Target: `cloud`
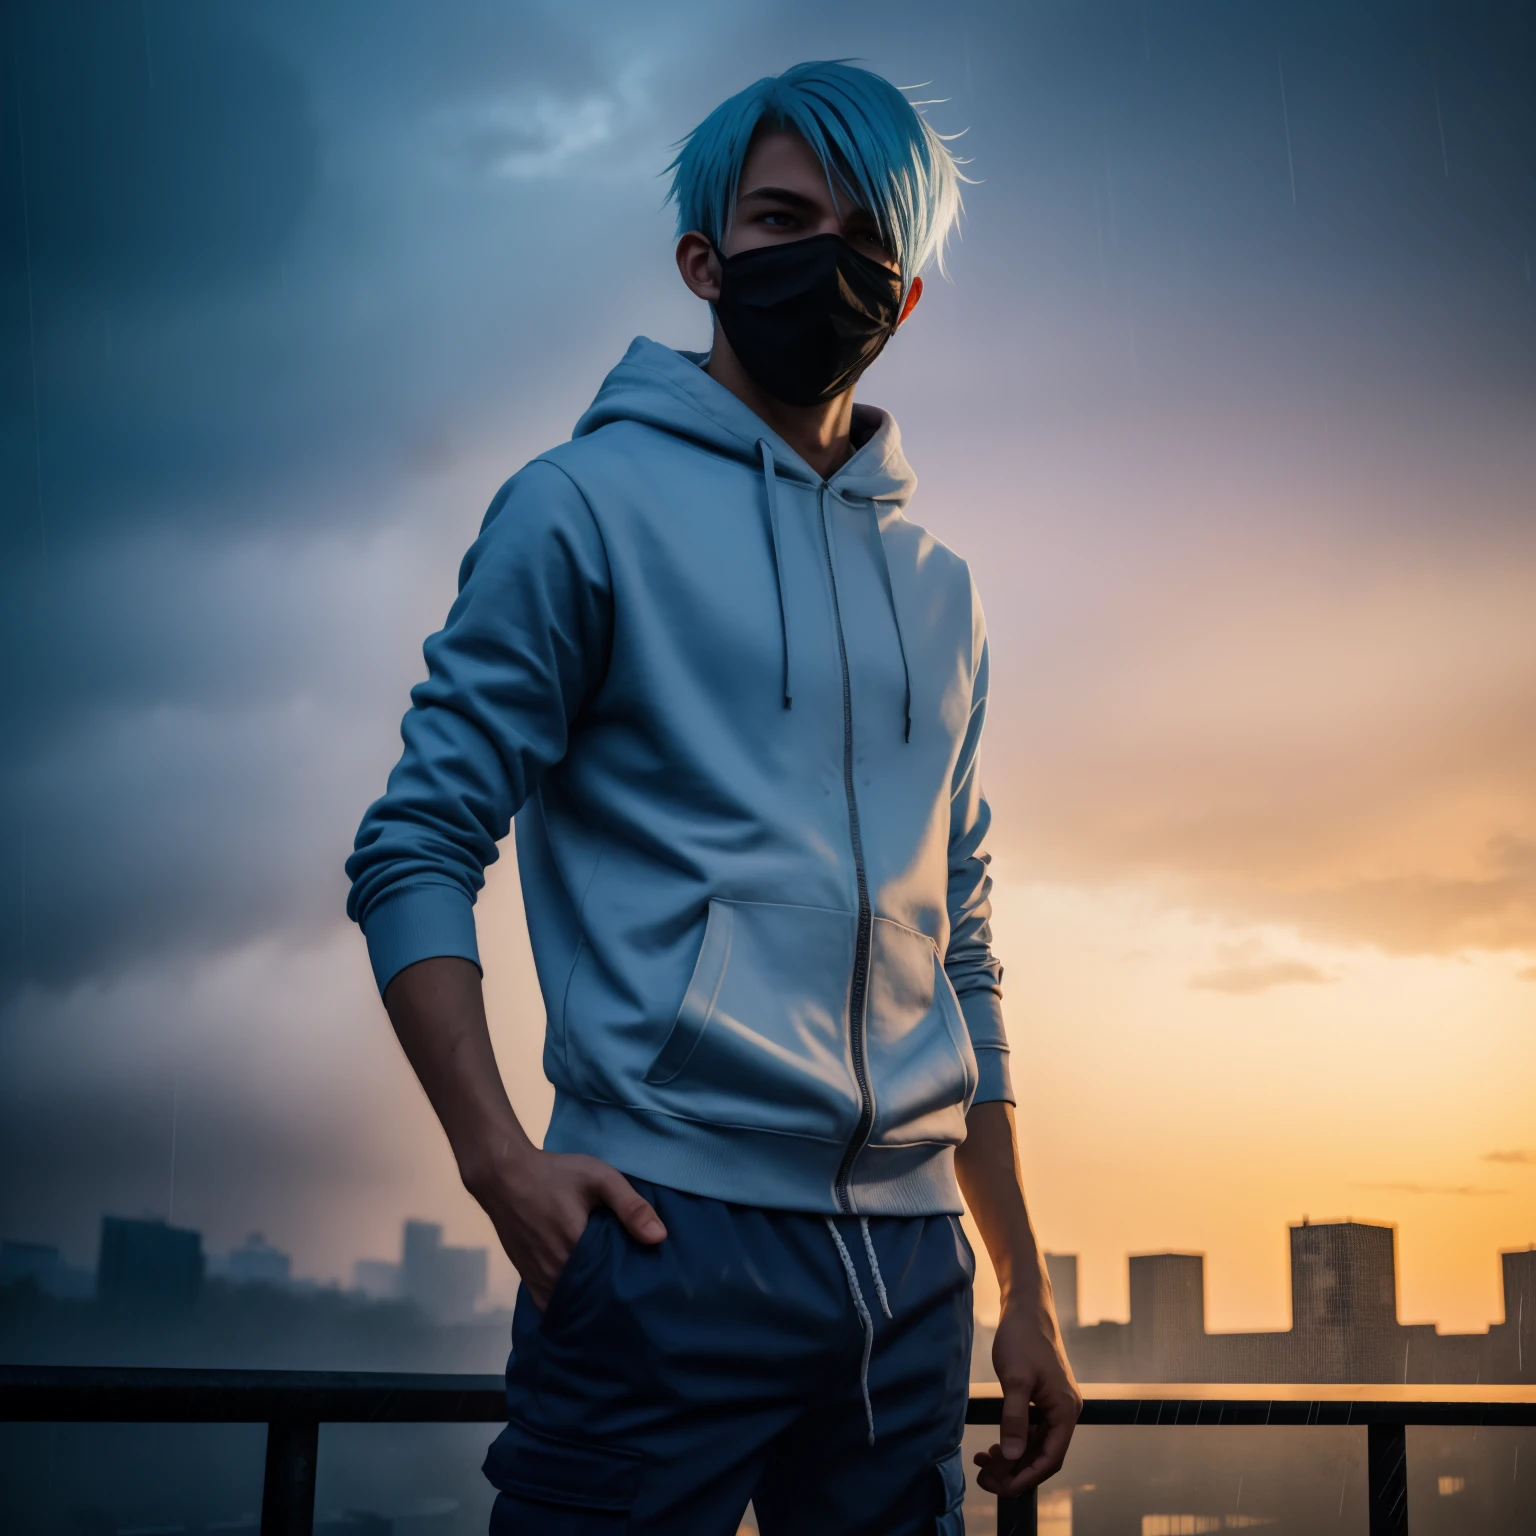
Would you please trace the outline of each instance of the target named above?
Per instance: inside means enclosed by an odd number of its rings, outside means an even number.
[[[1502,1164],[1526,1166],[1536,1166],[1536,1150],[1510,1149],[1512,1150],[1495,1150],[1484,1155],[1482,1160]]]
[[[1308,930],[1348,941],[1369,942],[1398,953],[1444,952],[1470,948],[1501,950],[1526,948],[1536,934],[1536,841],[1503,833],[1487,841],[1480,850],[1466,849],[1483,867],[1476,875],[1419,874],[1344,882],[1276,894],[1275,900],[1289,911],[1293,920]]]
[[[1400,1182],[1385,1182],[1371,1183],[1357,1182],[1355,1187],[1375,1190],[1424,1195],[1442,1195],[1463,1197],[1494,1196],[1507,1194],[1508,1190],[1467,1185],[1457,1186],[1445,1186]]]
[[[653,110],[646,84],[652,71],[651,61],[644,56],[631,60],[609,88],[566,94],[532,83],[483,99],[455,104],[436,113],[429,124],[428,136],[448,161],[476,175],[517,182],[570,174],[578,169],[589,174],[615,157],[598,152],[615,150],[625,172],[633,172],[637,133]],[[647,151],[651,146],[643,133],[639,138]]]
[[[86,544],[55,562],[45,600],[11,624],[0,619],[0,642],[45,633],[55,642],[36,667],[15,746],[0,768],[0,1002],[28,982],[63,988],[146,960],[202,953],[276,934],[304,935],[339,920],[345,885],[341,870],[361,808],[378,792],[397,745],[394,726],[407,688],[419,670],[419,635],[435,625],[451,590],[452,557],[440,560],[438,591],[419,582],[427,540],[401,533],[357,542],[324,532],[308,540],[274,539],[228,547],[192,548],[153,532]]]
[[[1308,962],[1299,959],[1270,956],[1261,940],[1249,939],[1219,946],[1217,965],[1191,976],[1189,984],[1192,988],[1236,995],[1254,995],[1285,985],[1322,985],[1334,983],[1338,977]]]
[[[46,5],[19,6],[16,75],[22,86],[15,105],[24,129],[27,201],[26,260],[51,280],[93,292],[178,292],[269,270],[298,228],[311,201],[318,165],[317,139],[304,80],[289,59],[209,6],[182,10],[169,22],[153,8],[142,11],[103,0],[82,0],[64,26]]]
[[[99,1214],[168,1214],[205,1232],[212,1248],[226,1247],[258,1227],[298,1246],[322,1272],[345,1273],[347,1258],[388,1237],[415,1197],[427,1211],[451,1198],[452,1162],[382,1016],[355,930],[334,919],[303,942],[262,942],[169,964],[162,955],[107,982],[27,991],[9,1005],[0,1038],[0,1168],[0,1230],[9,1235],[55,1232],[83,1260],[93,1255]]]
[[[1306,962],[1294,960],[1277,960],[1247,964],[1240,963],[1221,967],[1191,976],[1190,987],[1238,995],[1258,994],[1280,986],[1296,984],[1331,984],[1338,978]]]
[[[1141,467],[1133,514],[1115,505],[1128,492],[1117,474],[1087,470],[1039,487],[1023,523],[1005,528],[977,576],[991,621],[994,662],[988,784],[998,813],[999,867],[1060,884],[1141,884],[1173,904],[1235,923],[1280,925],[1331,945],[1365,945],[1400,955],[1536,950],[1536,738],[1527,703],[1536,691],[1536,644],[1525,574],[1536,561],[1536,524],[1519,514],[1518,480],[1536,473],[1536,454],[1494,410],[1477,425],[1488,452],[1481,464],[1463,455],[1438,424],[1404,410],[1423,430],[1416,447],[1364,423],[1328,476],[1303,463],[1258,484],[1240,460],[1270,453],[1256,424],[1166,421],[1169,444],[1157,442],[1153,422],[1126,434],[1120,449]],[[1183,510],[1218,487],[1236,504],[1217,548]],[[1047,451],[1042,440],[1017,445],[1030,458]],[[1372,575],[1389,546],[1392,573]],[[1472,504],[1472,528],[1455,511]]]

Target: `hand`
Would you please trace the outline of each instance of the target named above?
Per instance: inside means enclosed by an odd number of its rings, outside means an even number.
[[[973,1458],[981,1470],[978,1480],[984,1491],[1003,1497],[1016,1497],[1050,1477],[1061,1468],[1083,1403],[1061,1343],[1050,1307],[1010,1306],[1004,1308],[993,1345],[993,1362],[1004,1391],[999,1443]],[[1031,1424],[1029,1406],[1032,1401],[1039,1412]]]
[[[539,1312],[545,1311],[556,1281],[595,1207],[607,1205],[637,1242],[659,1244],[668,1234],[656,1212],[615,1168],[591,1156],[547,1153],[529,1147],[518,1155],[463,1175],[466,1186],[487,1212],[505,1250]]]

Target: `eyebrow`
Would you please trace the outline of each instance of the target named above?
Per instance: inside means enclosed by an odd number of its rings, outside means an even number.
[[[745,201],[753,198],[768,199],[784,203],[797,208],[808,209],[816,207],[815,199],[788,189],[774,186],[763,186],[739,194],[738,201]]]
[[[815,210],[818,206],[815,199],[789,189],[775,186],[762,186],[738,194],[738,203],[753,199],[770,200],[802,210]],[[878,230],[878,221],[872,212],[855,203],[849,218],[866,217]]]

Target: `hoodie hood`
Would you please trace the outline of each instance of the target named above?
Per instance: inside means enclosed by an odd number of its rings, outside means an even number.
[[[785,709],[793,708],[794,688],[790,611],[781,546],[778,482],[780,478],[816,489],[866,514],[873,524],[873,541],[892,618],[905,685],[903,739],[910,741],[912,706],[911,674],[901,614],[891,582],[884,540],[890,516],[902,512],[915,488],[915,476],[901,451],[899,430],[892,416],[876,407],[854,405],[855,423],[865,440],[845,464],[825,481],[747,405],[703,371],[707,355],[676,351],[642,337],[634,341],[574,430],[574,440],[617,422],[638,422],[687,440],[751,468],[762,475],[767,532],[772,546],[782,645],[782,702]]]
[[[572,435],[576,440],[616,421],[641,422],[761,471],[761,443],[767,442],[778,477],[820,487],[822,479],[789,445],[739,399],[704,371],[707,354],[675,350],[639,336],[605,379],[590,407],[577,423]],[[903,510],[915,491],[916,478],[902,451],[899,429],[893,417],[877,407],[857,403],[853,409],[857,432],[866,439],[849,460],[824,483],[840,497]]]

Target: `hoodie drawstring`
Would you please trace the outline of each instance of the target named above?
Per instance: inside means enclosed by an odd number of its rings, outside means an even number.
[[[766,439],[758,439],[756,443],[762,462],[770,539],[773,555],[780,617],[783,658],[783,705],[786,710],[792,708],[793,696],[790,647],[784,573],[779,530],[779,514],[775,463],[771,447]],[[904,742],[910,742],[912,719],[912,689],[910,669],[900,617],[895,598],[879,515],[878,504],[871,499],[868,503],[871,520],[873,537],[882,579],[895,629],[904,678]],[[828,487],[833,495],[845,500],[836,490]]]
[[[904,675],[905,700],[904,705],[904,742],[910,743],[912,716],[912,693],[910,672],[899,613],[895,598],[879,515],[878,504],[872,500],[868,503],[872,522],[873,540],[878,557],[882,577],[897,637],[898,647]]]
[[[783,568],[778,525],[778,503],[775,467],[771,449],[766,439],[759,439],[757,445],[762,459],[769,530],[774,562],[780,618],[783,655],[783,707],[787,710],[792,708],[793,694],[791,679],[791,660]]]
[[[864,1337],[860,1375],[861,1390],[868,1427],[868,1444],[873,1445],[876,1439],[868,1379],[868,1372],[874,1337],[873,1320],[861,1289],[851,1255],[831,1216],[825,1219],[842,1263],[857,1317],[861,1324]],[[882,1313],[888,1320],[892,1317],[886,1291],[871,1237],[867,1217],[861,1215],[859,1222],[865,1248]]]

